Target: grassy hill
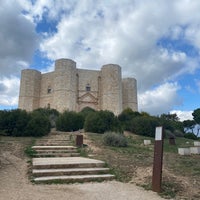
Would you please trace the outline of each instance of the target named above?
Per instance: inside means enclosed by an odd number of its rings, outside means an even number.
[[[87,133],[85,135],[85,142],[89,146],[85,149],[89,156],[103,160],[111,167],[113,172],[116,176],[119,181],[126,182],[131,182],[143,187],[147,189],[151,189],[151,183],[153,163],[154,147],[154,140],[155,139],[132,134],[127,132],[125,134],[128,139],[128,147],[115,147],[105,146],[103,143],[102,136],[101,134]],[[163,181],[162,187],[163,191],[160,196],[167,198],[186,199],[200,199],[200,155],[196,155],[184,156],[178,155],[178,147],[189,147],[194,145],[194,141],[189,139],[181,138],[176,138],[176,145],[169,145],[168,139],[165,139],[164,144],[163,169]],[[153,144],[146,146],[143,143],[144,139],[150,139]]]

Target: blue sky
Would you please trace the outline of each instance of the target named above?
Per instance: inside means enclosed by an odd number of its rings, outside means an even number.
[[[137,78],[139,111],[144,111],[154,115],[159,115],[163,113],[177,113],[181,120],[188,119],[192,119],[192,114],[193,110],[200,107],[200,61],[199,57],[200,47],[200,0],[160,0],[156,1],[152,0],[125,0],[121,1],[111,0],[50,0],[11,0],[9,1],[0,1],[0,92],[0,109],[8,109],[17,108],[20,82],[20,73],[22,69],[31,68],[39,70],[43,72],[48,72],[54,70],[54,60],[61,58],[69,58],[75,60],[78,68],[93,69],[99,70],[102,65],[110,63],[119,64],[122,68],[123,77],[131,76]]]

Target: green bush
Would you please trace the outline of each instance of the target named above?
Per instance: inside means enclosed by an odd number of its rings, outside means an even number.
[[[59,115],[59,112],[55,109],[43,108],[39,108],[33,111],[34,113],[37,112],[40,114],[49,118],[51,125],[52,128],[56,127],[56,121]]]
[[[172,133],[177,137],[184,137],[184,136],[183,132],[177,129]]]
[[[155,135],[155,130],[157,126],[160,126],[159,120],[155,117],[147,116],[139,116],[141,117],[136,117],[131,120],[130,128],[131,132],[132,132],[139,135],[154,137]]]
[[[184,137],[188,139],[198,140],[198,137],[193,133],[186,133],[185,132]]]
[[[175,138],[175,136],[170,130],[166,129],[164,130],[165,138],[169,139],[170,138]]]
[[[25,136],[31,136],[35,137],[47,135],[50,131],[51,125],[50,126],[50,121],[48,117],[37,112],[33,112],[31,115],[31,119],[28,123],[26,127]]]
[[[91,113],[97,112],[95,110],[89,107],[86,107],[82,109],[80,113],[84,118],[84,120],[85,120],[87,116]]]
[[[131,109],[129,108],[127,108],[123,110],[121,114],[119,114],[118,119],[120,121],[121,125],[122,126],[124,130],[130,131],[130,127],[131,121],[134,117],[142,116],[141,115],[139,112],[135,112]]]
[[[109,111],[95,111],[97,112],[93,112],[89,113],[85,120],[84,127],[85,131],[90,132],[99,133],[103,133],[106,131],[122,131],[120,124],[117,118],[118,117],[115,117],[113,113]]]
[[[0,130],[6,134],[6,135],[11,136],[25,136],[25,133],[26,127],[31,117],[25,110],[15,109],[16,110],[12,110],[6,111],[8,110],[0,111]]]
[[[122,134],[117,133],[113,132],[106,132],[103,136],[103,141],[105,145],[117,147],[126,147],[128,144],[126,137]]]
[[[79,113],[78,113],[71,111],[65,111],[64,113],[60,114],[61,115],[57,118],[56,122],[56,126],[57,130],[62,131],[75,131],[83,128],[84,121],[84,117]]]

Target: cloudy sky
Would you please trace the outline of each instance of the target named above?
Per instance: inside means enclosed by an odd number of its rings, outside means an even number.
[[[69,58],[75,60],[78,68],[91,69],[100,69],[102,65],[110,63],[119,64],[122,68],[123,77],[136,77],[138,86],[138,93],[139,111],[144,111],[154,115],[171,112],[176,112],[181,119],[190,119],[193,110],[200,107],[200,11],[200,0],[121,0],[11,0],[7,1],[0,0],[0,109],[18,108],[18,101],[20,78],[20,73],[22,69],[31,68],[39,70],[43,72],[52,71],[55,59],[62,58]]]

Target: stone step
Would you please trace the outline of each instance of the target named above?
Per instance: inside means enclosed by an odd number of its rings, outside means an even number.
[[[52,132],[48,135],[51,136],[68,136],[72,134],[70,133],[66,133],[65,131],[65,133],[58,131],[54,131],[56,132]]]
[[[58,181],[71,182],[69,183],[74,182],[84,182],[93,181],[97,181],[112,180],[114,177],[114,175],[108,174],[100,174],[96,175],[81,175],[65,176],[51,176],[43,177],[39,177],[32,179],[36,182],[46,182],[46,183],[54,181]]]
[[[60,152],[62,153],[58,152],[40,152],[42,153],[38,153],[33,156],[36,157],[76,157],[80,156],[80,153],[73,152],[69,152],[65,153],[64,151],[64,153]]]
[[[78,151],[75,149],[66,149],[68,150],[59,149],[55,150],[57,149],[51,150],[45,150],[47,149],[42,150],[38,149],[40,150],[34,150],[38,153],[44,153],[48,154],[49,152],[49,154],[58,153],[75,153]]]
[[[33,146],[32,149],[37,150],[70,150],[77,149],[77,147],[71,146]]]
[[[38,140],[37,143],[69,143],[72,141],[70,140]]]
[[[71,142],[53,142],[55,143],[51,142],[44,142],[46,143],[41,142],[36,144],[38,145],[36,146],[68,146],[72,144]]]
[[[70,141],[70,138],[57,138],[53,137],[51,138],[47,137],[49,138],[42,138],[39,140],[37,141]]]
[[[33,169],[52,169],[71,168],[87,168],[100,167],[104,167],[105,165],[106,164],[102,161],[97,160],[93,159],[86,158],[80,157],[51,157],[49,158],[33,158],[32,162],[33,166]]]
[[[34,177],[52,176],[56,176],[71,175],[79,175],[96,174],[103,174],[108,173],[109,169],[110,168],[70,168],[66,169],[33,169],[32,174],[33,172]]]

